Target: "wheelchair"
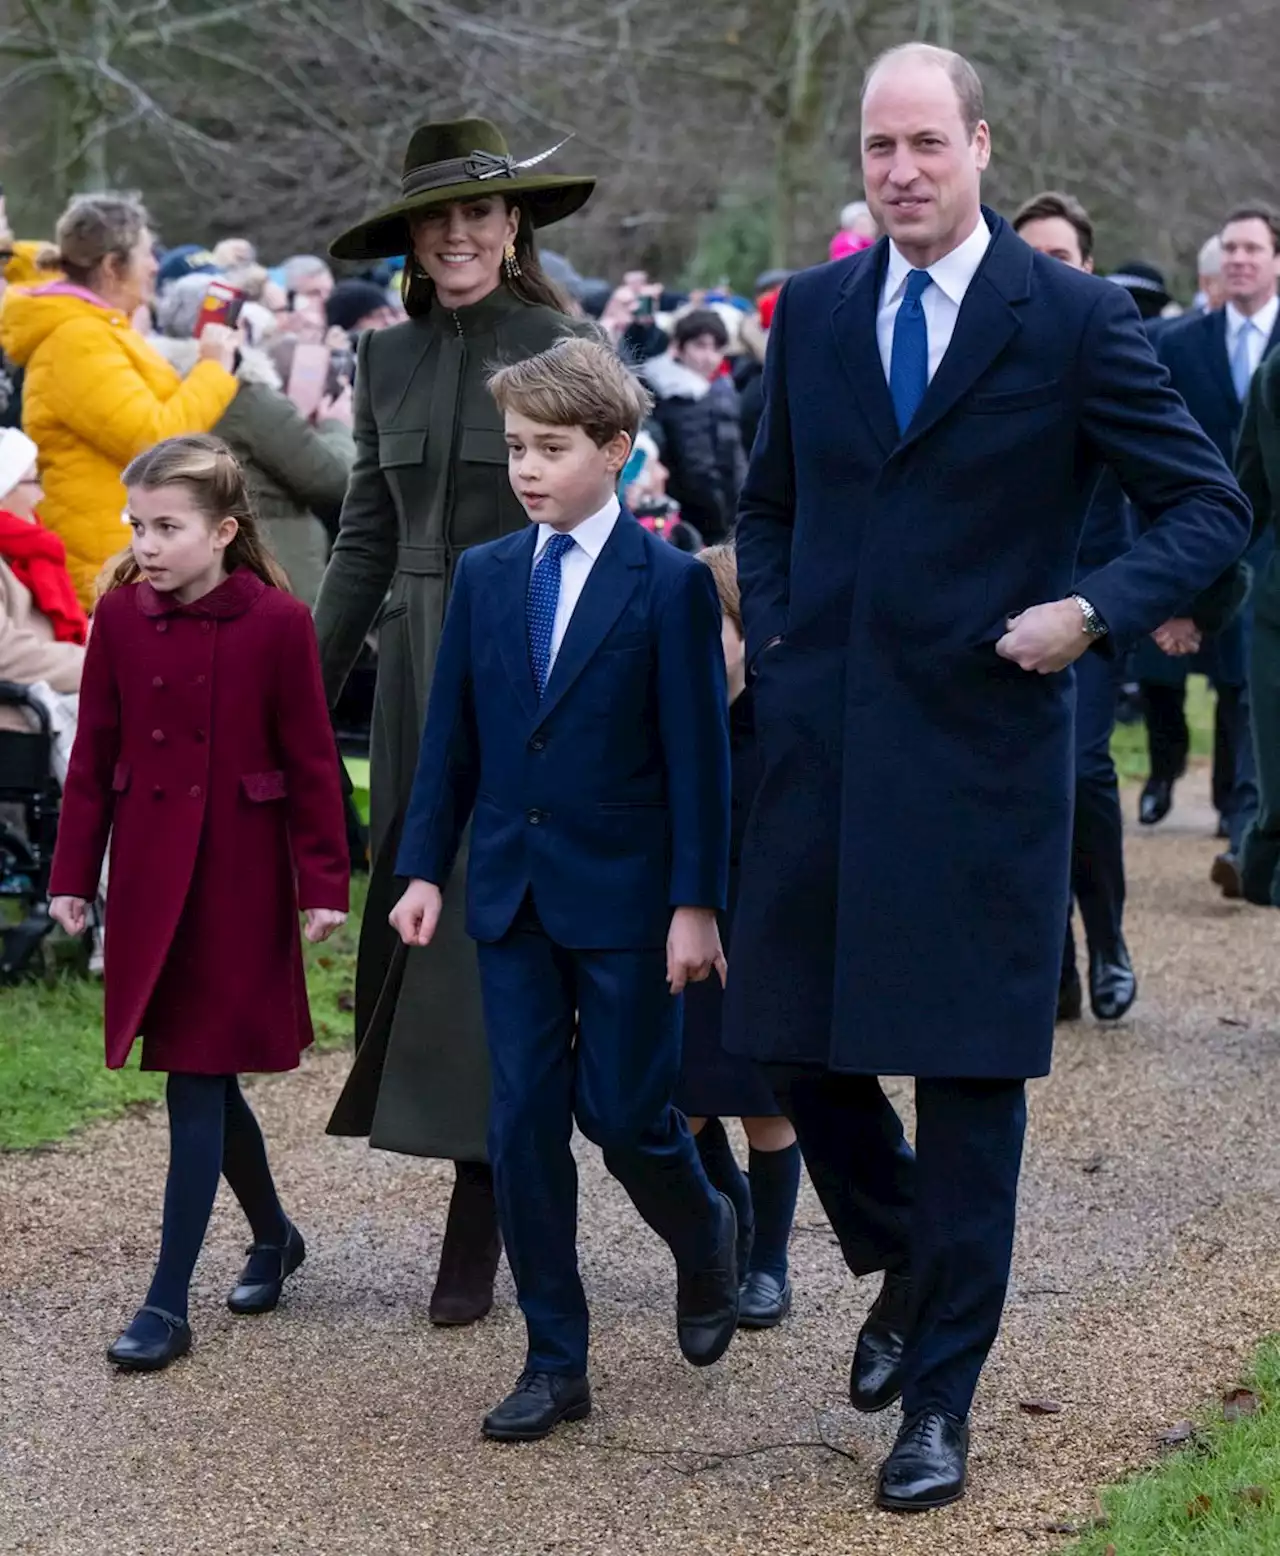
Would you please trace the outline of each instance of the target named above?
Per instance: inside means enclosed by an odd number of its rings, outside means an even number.
[[[30,732],[0,729],[0,984],[13,983],[42,972],[42,944],[55,926],[49,914],[49,883],[62,794],[53,769],[53,737],[46,710],[19,684],[0,681],[0,705],[19,708],[35,723]]]

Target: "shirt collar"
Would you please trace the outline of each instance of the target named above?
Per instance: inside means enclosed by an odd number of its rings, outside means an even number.
[[[968,238],[928,268],[928,272],[935,285],[958,307],[961,303],[991,241],[991,233],[980,211],[976,226]],[[914,267],[890,239],[885,291],[886,302],[897,297],[904,288],[907,276]]]
[[[620,504],[615,494],[601,509],[568,532],[593,561],[597,559],[615,525],[620,513]],[[549,524],[540,525],[534,553],[535,560],[543,551],[555,532]]]
[[[1280,298],[1274,297],[1256,313],[1248,317],[1248,321],[1259,331],[1264,343],[1269,339],[1274,329],[1280,309]],[[1228,302],[1226,306],[1227,330],[1230,340],[1234,341],[1238,336],[1246,321],[1246,316],[1232,303]]]

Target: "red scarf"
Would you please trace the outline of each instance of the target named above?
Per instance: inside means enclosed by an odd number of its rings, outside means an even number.
[[[87,634],[87,617],[79,602],[67,572],[65,547],[60,537],[36,522],[30,522],[0,508],[0,556],[31,594],[36,609],[50,621],[56,641],[84,644]]]

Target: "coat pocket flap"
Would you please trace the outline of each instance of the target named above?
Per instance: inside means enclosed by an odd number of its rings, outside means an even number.
[[[423,429],[417,429],[380,431],[378,440],[380,468],[415,466],[423,463],[427,431]]]
[[[1050,381],[1021,389],[1003,391],[973,392],[963,404],[963,408],[971,412],[986,414],[1007,414],[1060,402],[1063,397],[1063,384],[1058,381]]]
[[[285,799],[287,794],[286,777],[282,770],[243,775],[241,782],[246,796],[251,802],[260,803]]]
[[[459,458],[464,461],[507,465],[509,455],[504,432],[490,428],[462,427],[459,445]]]
[[[114,767],[111,786],[114,793],[123,793],[127,791],[130,785],[131,769],[129,764],[122,762],[117,762]]]

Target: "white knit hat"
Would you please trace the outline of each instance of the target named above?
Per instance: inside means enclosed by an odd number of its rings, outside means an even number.
[[[11,428],[0,431],[0,502],[24,479],[36,463],[38,455],[37,445],[19,429]]]

